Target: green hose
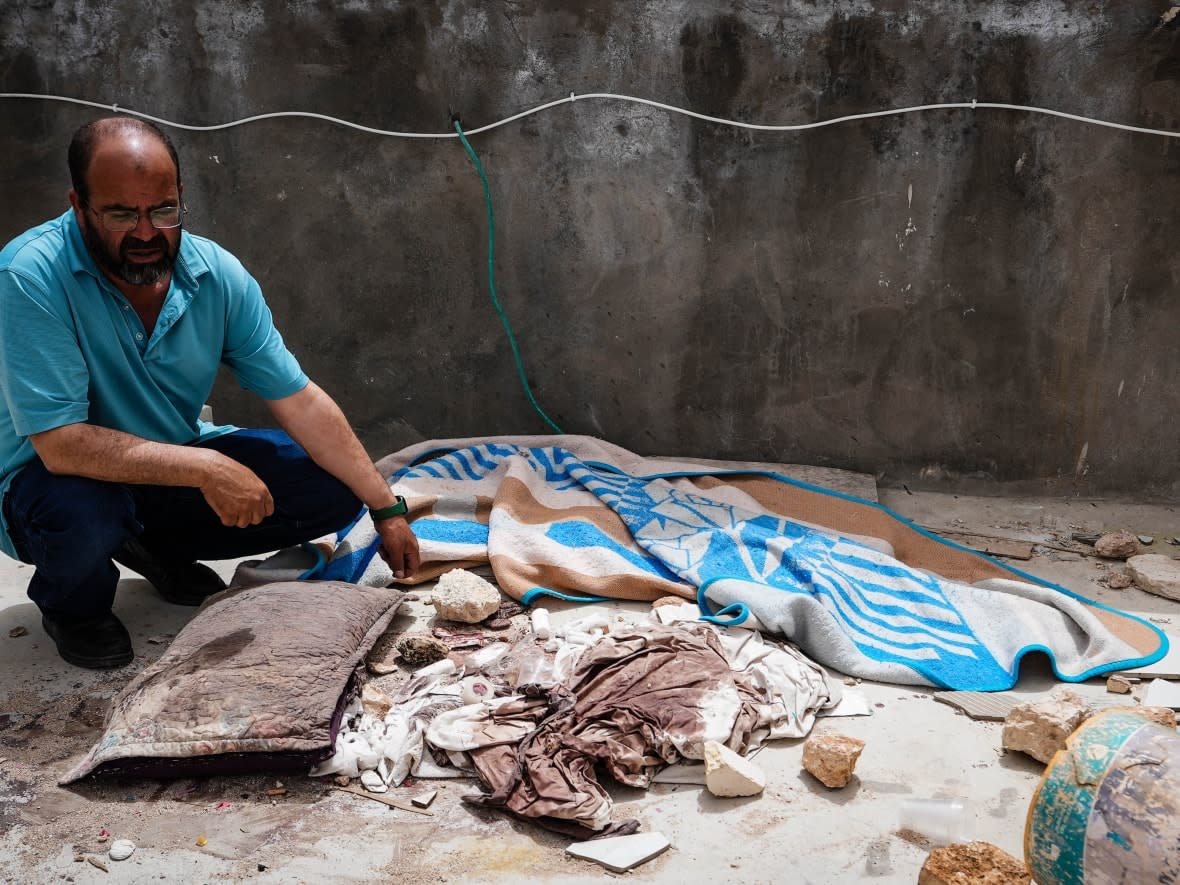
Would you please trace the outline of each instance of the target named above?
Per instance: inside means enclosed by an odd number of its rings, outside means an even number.
[[[563,434],[562,429],[546,415],[534,397],[526,376],[518,345],[509,320],[501,306],[496,293],[494,269],[494,217],[489,183],[482,164],[464,134],[459,121],[454,119],[454,127],[462,144],[473,163],[480,177],[486,201],[488,229],[488,281],[491,301],[507,334],[520,381],[528,400],[534,409],[556,434]]]

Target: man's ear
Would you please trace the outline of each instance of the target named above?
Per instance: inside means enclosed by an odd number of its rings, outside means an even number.
[[[68,197],[70,204],[73,208],[79,224],[83,223],[82,215],[85,209],[81,196],[73,189],[68,190]]]

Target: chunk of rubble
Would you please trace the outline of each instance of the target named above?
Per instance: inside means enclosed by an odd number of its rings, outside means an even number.
[[[1130,694],[1134,685],[1129,678],[1116,674],[1108,677],[1106,684],[1106,688],[1109,693],[1122,694]]]
[[[987,842],[976,842],[958,843],[934,849],[928,856],[919,874],[918,885],[970,885],[974,883],[990,885],[1030,885],[1033,877],[1026,865],[998,847]]]
[[[567,847],[567,853],[573,856],[598,863],[610,870],[621,873],[629,870],[656,857],[670,847],[668,839],[658,832],[647,832],[574,843]]]
[[[1138,539],[1133,535],[1124,531],[1117,531],[1102,535],[1094,544],[1096,554],[1102,557],[1112,559],[1125,559],[1136,554],[1138,550]]]
[[[437,662],[447,657],[450,652],[450,647],[444,642],[431,636],[422,634],[414,634],[401,637],[396,644],[396,648],[402,659],[409,667],[416,668]]]
[[[1130,574],[1124,571],[1110,573],[1104,580],[1105,584],[1112,589],[1121,590],[1129,588],[1134,582]]]
[[[1139,588],[1149,593],[1171,599],[1180,600],[1180,562],[1162,554],[1143,554],[1127,559],[1128,570]]]
[[[705,780],[708,791],[717,797],[741,797],[757,795],[762,792],[765,786],[765,775],[759,767],[717,741],[707,741],[704,746]]]
[[[651,604],[651,608],[656,609],[665,606],[684,604],[693,601],[677,596],[667,596],[656,599]]]
[[[1064,748],[1066,739],[1091,713],[1089,705],[1075,692],[1069,689],[1057,689],[1049,699],[1017,705],[1005,718],[1002,735],[1003,749],[1025,753],[1043,763],[1048,763],[1057,751]]]
[[[1140,705],[1131,707],[1117,708],[1142,717],[1168,728],[1175,729],[1177,724],[1176,713],[1171,707]]]
[[[433,602],[438,618],[466,623],[477,623],[499,611],[502,599],[499,589],[474,573],[461,569],[456,569],[441,575],[433,594]]]
[[[816,734],[808,738],[804,745],[802,762],[804,769],[829,788],[836,789],[846,786],[851,779],[854,769],[865,744],[863,740],[839,734]]]
[[[383,719],[393,705],[392,699],[383,691],[372,683],[366,683],[362,689],[360,701],[364,712],[376,719]]]

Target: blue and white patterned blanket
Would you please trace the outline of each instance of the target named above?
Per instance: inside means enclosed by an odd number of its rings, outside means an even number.
[[[593,438],[564,436],[445,441],[418,445],[382,460],[394,490],[408,498],[425,565],[415,580],[426,580],[450,569],[490,562],[501,589],[528,604],[548,594],[589,600],[611,598],[650,600],[671,594],[696,599],[705,617],[719,623],[754,625],[786,637],[812,658],[845,674],[881,681],[974,690],[1000,690],[1013,686],[1022,656],[1034,650],[1048,654],[1061,678],[1077,682],[1103,672],[1154,661],[1166,651],[1166,638],[1151,624],[1104,607],[921,530],[876,503],[831,492],[777,474],[641,457]],[[375,536],[366,518],[345,531],[332,558],[312,576],[369,584],[388,584],[392,577],[375,551]]]

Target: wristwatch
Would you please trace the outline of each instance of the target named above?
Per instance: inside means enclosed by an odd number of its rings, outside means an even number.
[[[405,516],[408,512],[408,506],[404,497],[400,495],[396,497],[395,503],[376,509],[370,510],[370,516],[373,521],[377,522],[397,517]]]

